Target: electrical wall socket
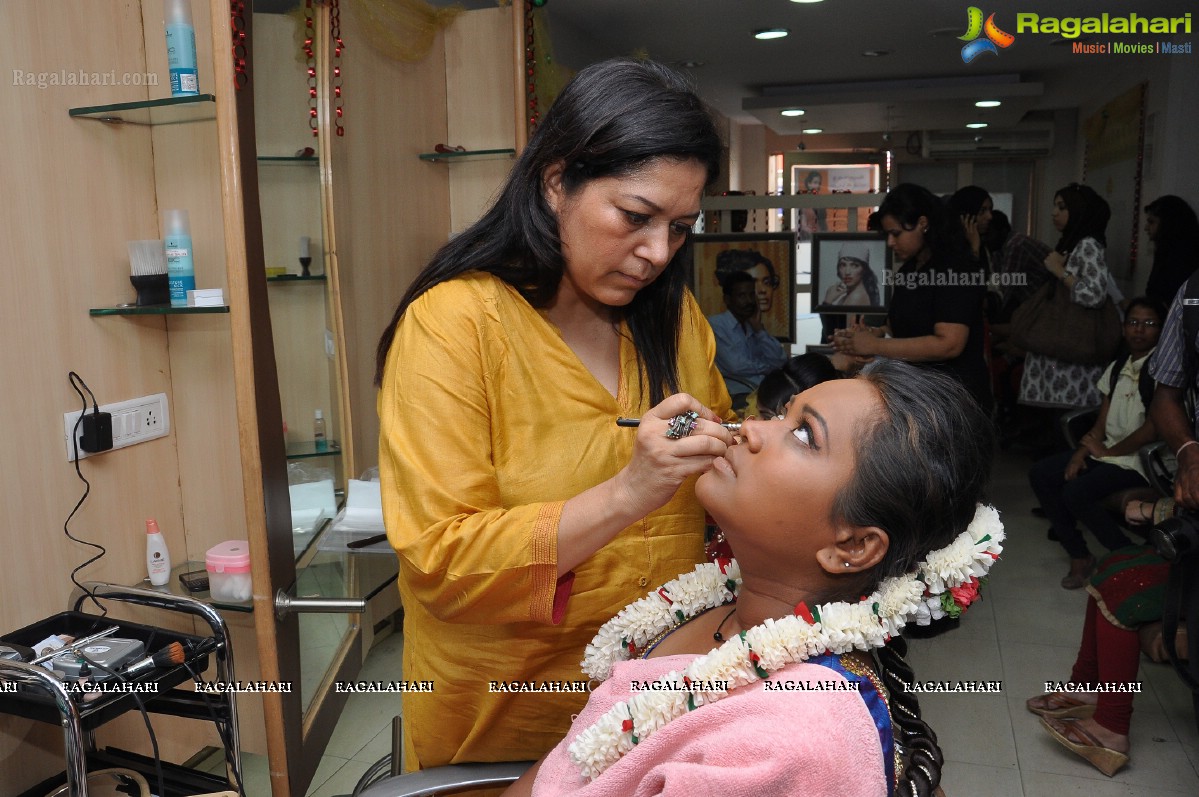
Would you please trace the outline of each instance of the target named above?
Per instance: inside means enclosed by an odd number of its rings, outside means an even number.
[[[99,406],[100,411],[110,413],[112,418],[113,450],[165,436],[169,433],[169,417],[166,393],[158,394]],[[71,437],[81,411],[64,413],[64,437],[68,462],[75,460],[75,452]],[[79,449],[79,458],[86,458],[95,455]]]

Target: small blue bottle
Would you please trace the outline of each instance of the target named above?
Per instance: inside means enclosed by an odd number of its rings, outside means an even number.
[[[163,215],[164,242],[166,253],[169,296],[171,307],[188,307],[187,292],[195,289],[195,280],[188,210],[164,210]]]
[[[172,97],[187,96],[194,96],[199,94],[195,37],[191,14],[190,0],[166,0],[164,8],[165,17],[164,22],[171,90]]]

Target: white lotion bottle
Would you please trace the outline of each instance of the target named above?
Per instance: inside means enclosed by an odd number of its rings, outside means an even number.
[[[314,445],[315,451],[324,451],[328,450],[328,444],[326,430],[326,423],[321,409],[316,409],[314,417],[314,428],[313,433]]]
[[[155,519],[146,519],[146,558],[148,575],[151,584],[155,586],[163,586],[168,583],[171,569],[170,556],[168,548]]]

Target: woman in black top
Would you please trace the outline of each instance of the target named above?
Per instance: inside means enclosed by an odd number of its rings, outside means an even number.
[[[983,334],[983,310],[986,291],[985,275],[971,255],[961,223],[937,196],[917,185],[902,184],[890,191],[872,218],[872,226],[883,231],[900,267],[889,277],[893,285],[887,325],[870,329],[859,323],[836,334],[833,344],[839,352],[859,356],[882,356],[923,364],[945,371],[963,384],[987,412],[993,404],[984,353]]]
[[[1169,305],[1178,289],[1199,265],[1199,221],[1194,210],[1180,197],[1173,195],[1164,195],[1145,206],[1145,232],[1154,245],[1154,257],[1145,292],[1150,297]]]

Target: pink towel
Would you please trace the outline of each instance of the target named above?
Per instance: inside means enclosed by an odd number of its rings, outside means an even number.
[[[565,740],[550,752],[541,767],[533,787],[533,797],[551,797],[568,794],[583,797],[668,795],[674,797],[767,797],[797,795],[827,795],[831,797],[885,797],[887,790],[879,735],[865,704],[856,691],[766,691],[763,682],[738,689],[723,699],[679,717],[645,739],[591,783],[584,781],[566,751],[571,741],[612,705],[631,696],[630,682],[653,680],[673,670],[681,671],[694,656],[682,655],[618,663],[611,677],[592,694],[582,713],[576,718]],[[818,665],[802,663],[789,666],[773,674],[770,681],[818,682],[845,681],[839,673]]]

